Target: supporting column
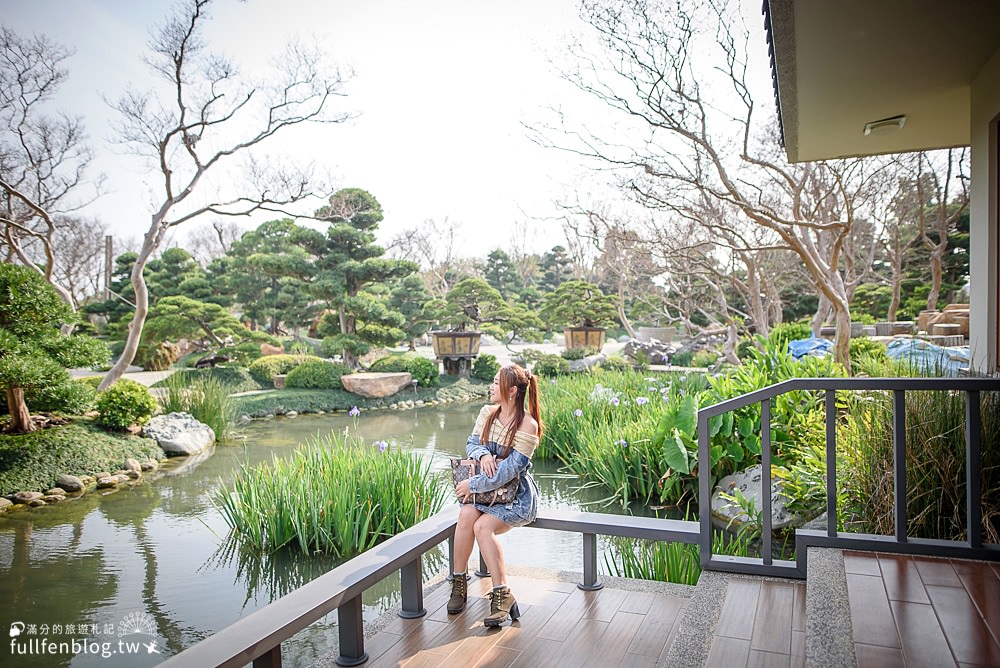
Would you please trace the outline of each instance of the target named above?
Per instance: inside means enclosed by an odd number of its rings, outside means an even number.
[[[599,581],[597,569],[597,538],[596,534],[588,533],[583,533],[583,553],[584,575],[583,582],[578,583],[578,588],[589,591],[598,590],[604,587],[603,583]]]
[[[364,649],[364,637],[361,595],[359,595],[338,607],[338,618],[340,653],[335,660],[336,664],[342,666],[356,666],[368,661],[368,656]]]

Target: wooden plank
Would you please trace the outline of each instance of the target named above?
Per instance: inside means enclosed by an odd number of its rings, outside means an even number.
[[[861,552],[849,550],[844,550],[843,555],[845,570],[848,573],[879,576],[881,574],[879,569],[880,563],[875,553],[869,552]]]
[[[857,663],[857,668],[907,668],[903,658],[902,649],[894,648],[890,648],[856,643],[855,648]]]
[[[926,585],[927,592],[956,660],[962,663],[975,663],[995,666],[1000,665],[1000,648],[965,589],[946,586]]]
[[[533,605],[529,611],[522,611],[522,616],[518,622],[512,624],[498,642],[498,646],[519,651],[526,650],[537,637],[539,630],[544,627],[550,618],[557,613],[558,608]]]
[[[919,573],[921,579],[925,585],[949,586],[954,587],[961,587],[962,584],[949,559],[914,556],[913,561]]]
[[[1000,580],[989,565],[976,562],[971,562],[977,564],[958,573],[970,597],[975,604],[981,615],[995,637],[1000,638]]]
[[[505,668],[513,665],[522,653],[520,651],[496,645],[475,664],[476,668]]]
[[[895,621],[900,638],[904,657],[908,666],[915,668],[919,666],[935,667],[952,665],[954,660],[947,641],[936,616],[933,608],[930,604],[914,603],[903,601],[893,601],[891,604]]]
[[[565,666],[584,666],[596,652],[601,643],[606,639],[604,635],[611,623],[587,618],[582,618],[566,638],[556,664],[561,668]]]
[[[544,638],[536,638],[521,654],[512,665],[516,668],[543,668],[547,666],[558,667],[563,664],[558,664],[558,657],[563,648],[562,640],[552,640]]]
[[[806,602],[807,588],[805,582],[794,583],[795,599],[793,605],[792,631],[805,631],[807,619],[806,610]]]
[[[806,632],[793,629],[792,636],[792,643],[790,655],[790,668],[804,668],[805,664],[806,646]]]
[[[619,610],[623,612],[631,612],[639,614],[646,614],[650,608],[657,595],[649,592],[628,591],[626,597]]]
[[[751,640],[753,633],[754,623],[760,590],[760,580],[749,580],[738,578],[731,578],[728,584],[726,596],[720,616],[717,628],[717,634],[732,638]]]
[[[556,614],[551,617],[539,631],[538,637],[560,641],[564,640],[575,627],[595,600],[603,592],[599,591],[588,592],[576,588],[567,598]]]
[[[716,635],[713,638],[706,664],[708,666],[745,666],[749,657],[750,647],[750,639],[740,639]]]
[[[653,602],[649,610],[645,615],[644,623],[640,627],[627,650],[629,653],[658,658],[663,652],[676,626],[679,622],[687,600],[671,595],[658,595]]]
[[[587,665],[604,666],[617,666],[621,664],[636,634],[644,621],[646,616],[634,613],[620,612],[613,617],[603,635],[596,649],[587,660]]]
[[[852,574],[847,574],[849,604],[855,643],[899,649],[900,644],[895,625],[892,619],[891,610],[881,577]]]
[[[761,584],[761,589],[751,639],[751,649],[780,654],[789,655],[791,650],[791,638],[795,591],[793,583],[764,580]]]
[[[610,589],[604,588],[584,614],[585,617],[602,621],[611,621],[615,616],[626,597],[627,592],[622,590]]]
[[[790,662],[790,658],[789,654],[768,652],[759,650],[751,649],[746,664],[747,668],[789,668]]]
[[[882,578],[887,595],[890,600],[903,601],[918,603],[929,603],[922,579],[913,560],[907,555],[900,555],[880,554],[878,559],[882,572]]]

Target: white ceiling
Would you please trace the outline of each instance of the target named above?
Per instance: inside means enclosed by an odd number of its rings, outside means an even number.
[[[768,0],[776,71],[786,151],[793,162],[965,145],[970,142],[970,89],[975,76],[1000,46],[1000,0]],[[863,135],[865,123],[905,114],[905,127],[885,136]]]

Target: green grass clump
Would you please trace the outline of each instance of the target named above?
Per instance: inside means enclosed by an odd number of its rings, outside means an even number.
[[[385,441],[369,443],[357,437],[330,433],[302,446],[288,459],[274,459],[270,464],[242,467],[232,485],[222,487],[216,497],[225,520],[241,543],[261,551],[269,552],[292,545],[304,553],[323,553],[345,558],[361,553],[387,538],[410,527],[441,509],[445,500],[445,488],[418,455],[388,445]]]
[[[102,471],[110,472],[121,468],[127,458],[142,460],[165,458],[163,452],[154,440],[128,435],[109,433],[98,427],[92,419],[78,418],[69,424],[40,430],[24,435],[0,435],[0,496],[20,491],[42,491],[53,487],[60,474],[89,475]]]
[[[178,374],[173,374],[162,382],[168,394],[161,400],[164,413],[179,412],[187,413],[213,429],[217,441],[225,442],[233,439],[236,422],[239,416],[239,406],[236,398],[232,397],[232,387],[211,376],[194,377]]]
[[[701,573],[700,562],[700,550],[698,545],[675,542],[656,541],[618,537],[609,537],[608,542],[611,549],[605,553],[605,563],[609,572],[618,577],[668,582],[693,586],[697,584]],[[714,531],[713,536],[713,553],[744,557],[750,555],[752,538],[750,532],[743,532],[729,538],[722,531]]]

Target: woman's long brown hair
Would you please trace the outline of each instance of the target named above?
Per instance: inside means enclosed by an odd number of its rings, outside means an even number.
[[[513,446],[515,435],[525,415],[525,405],[539,427],[537,435],[541,440],[543,429],[540,408],[538,385],[537,377],[527,370],[515,364],[500,368],[499,374],[499,388],[501,396],[507,397],[511,388],[516,386],[517,392],[515,399],[515,413],[514,418],[505,435],[504,448],[499,458],[508,457]],[[483,432],[480,436],[480,442],[485,443],[500,410],[490,412],[485,422]]]

